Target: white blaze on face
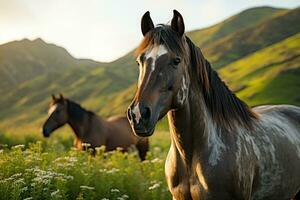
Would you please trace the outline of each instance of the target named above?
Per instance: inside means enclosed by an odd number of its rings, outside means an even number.
[[[57,108],[57,104],[53,104],[55,105],[52,105],[48,111],[48,115],[51,115]]]
[[[136,122],[137,122],[137,125],[139,123],[141,116],[139,105],[139,103],[137,103],[133,109],[132,112],[134,113]]]
[[[146,52],[145,57],[147,61],[150,58],[152,58],[151,68],[151,72],[153,72],[155,69],[155,64],[157,59],[161,56],[167,53],[168,53],[168,52],[165,46],[163,45],[158,45],[160,46],[155,46],[151,49]]]
[[[152,59],[150,69],[151,70],[146,83],[148,83],[151,74],[155,69],[156,60],[163,55],[167,54],[168,52],[165,46],[163,45],[157,45],[155,46],[147,51],[146,50],[145,57],[145,63],[150,58]],[[140,63],[140,72],[139,76],[138,85],[140,86],[145,75],[146,71],[145,67],[141,66],[142,63]]]

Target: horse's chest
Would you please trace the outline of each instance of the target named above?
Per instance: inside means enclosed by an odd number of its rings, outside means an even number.
[[[190,167],[185,164],[175,153],[169,152],[168,158],[167,158],[165,166],[165,171],[168,185],[169,189],[172,194],[173,198],[177,200],[190,200],[194,199],[196,200],[205,199],[207,187],[204,177],[196,173],[201,173],[201,169],[195,169],[191,170]]]
[[[195,156],[195,158],[191,163],[187,164],[182,160],[180,158],[178,152],[174,151],[170,151],[167,158],[165,168],[166,176],[169,189],[172,194],[173,198],[177,200],[199,200],[222,199],[235,199],[235,195],[232,195],[229,191],[234,191],[234,186],[231,175],[230,170],[223,165],[212,166],[208,164],[204,161],[199,160],[199,156]]]

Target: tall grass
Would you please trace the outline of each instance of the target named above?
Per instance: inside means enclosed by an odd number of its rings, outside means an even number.
[[[170,199],[171,197],[166,186],[164,172],[164,159],[169,145],[167,134],[163,134],[159,133],[154,140],[146,161],[141,162],[138,157],[136,151],[127,153],[123,153],[118,150],[111,152],[105,152],[103,147],[97,148],[95,157],[90,155],[87,145],[85,151],[80,151],[69,147],[55,139],[48,141],[39,141],[25,145],[18,145],[10,147],[3,145],[0,149],[0,199],[96,199]]]

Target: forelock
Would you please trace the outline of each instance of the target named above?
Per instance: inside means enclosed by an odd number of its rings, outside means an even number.
[[[168,25],[158,25],[157,27],[147,33],[138,48],[136,49],[135,54],[137,56],[141,54],[147,50],[152,48],[155,46],[163,45],[166,47],[167,51],[176,55],[187,57],[186,54],[186,47],[185,36],[181,37]]]

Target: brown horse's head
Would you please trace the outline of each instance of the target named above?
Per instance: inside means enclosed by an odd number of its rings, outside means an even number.
[[[139,75],[137,92],[133,101],[129,107],[127,112],[129,120],[135,133],[139,136],[149,136],[153,134],[156,123],[160,119],[171,109],[178,109],[186,100],[189,84],[187,77],[188,52],[189,50],[184,33],[185,29],[183,19],[180,13],[174,10],[174,15],[170,26],[166,25],[159,25],[155,28],[148,12],[146,12],[142,18],[141,27],[144,39],[136,51],[137,57],[137,62],[139,66],[140,73]]]
[[[49,108],[48,113],[49,117],[48,118],[44,124],[42,129],[44,137],[49,137],[52,132],[67,123],[68,119],[67,102],[65,98],[64,100],[63,94],[62,96],[61,93],[59,98],[56,98],[53,94],[52,96],[52,100],[50,104],[49,103]]]

